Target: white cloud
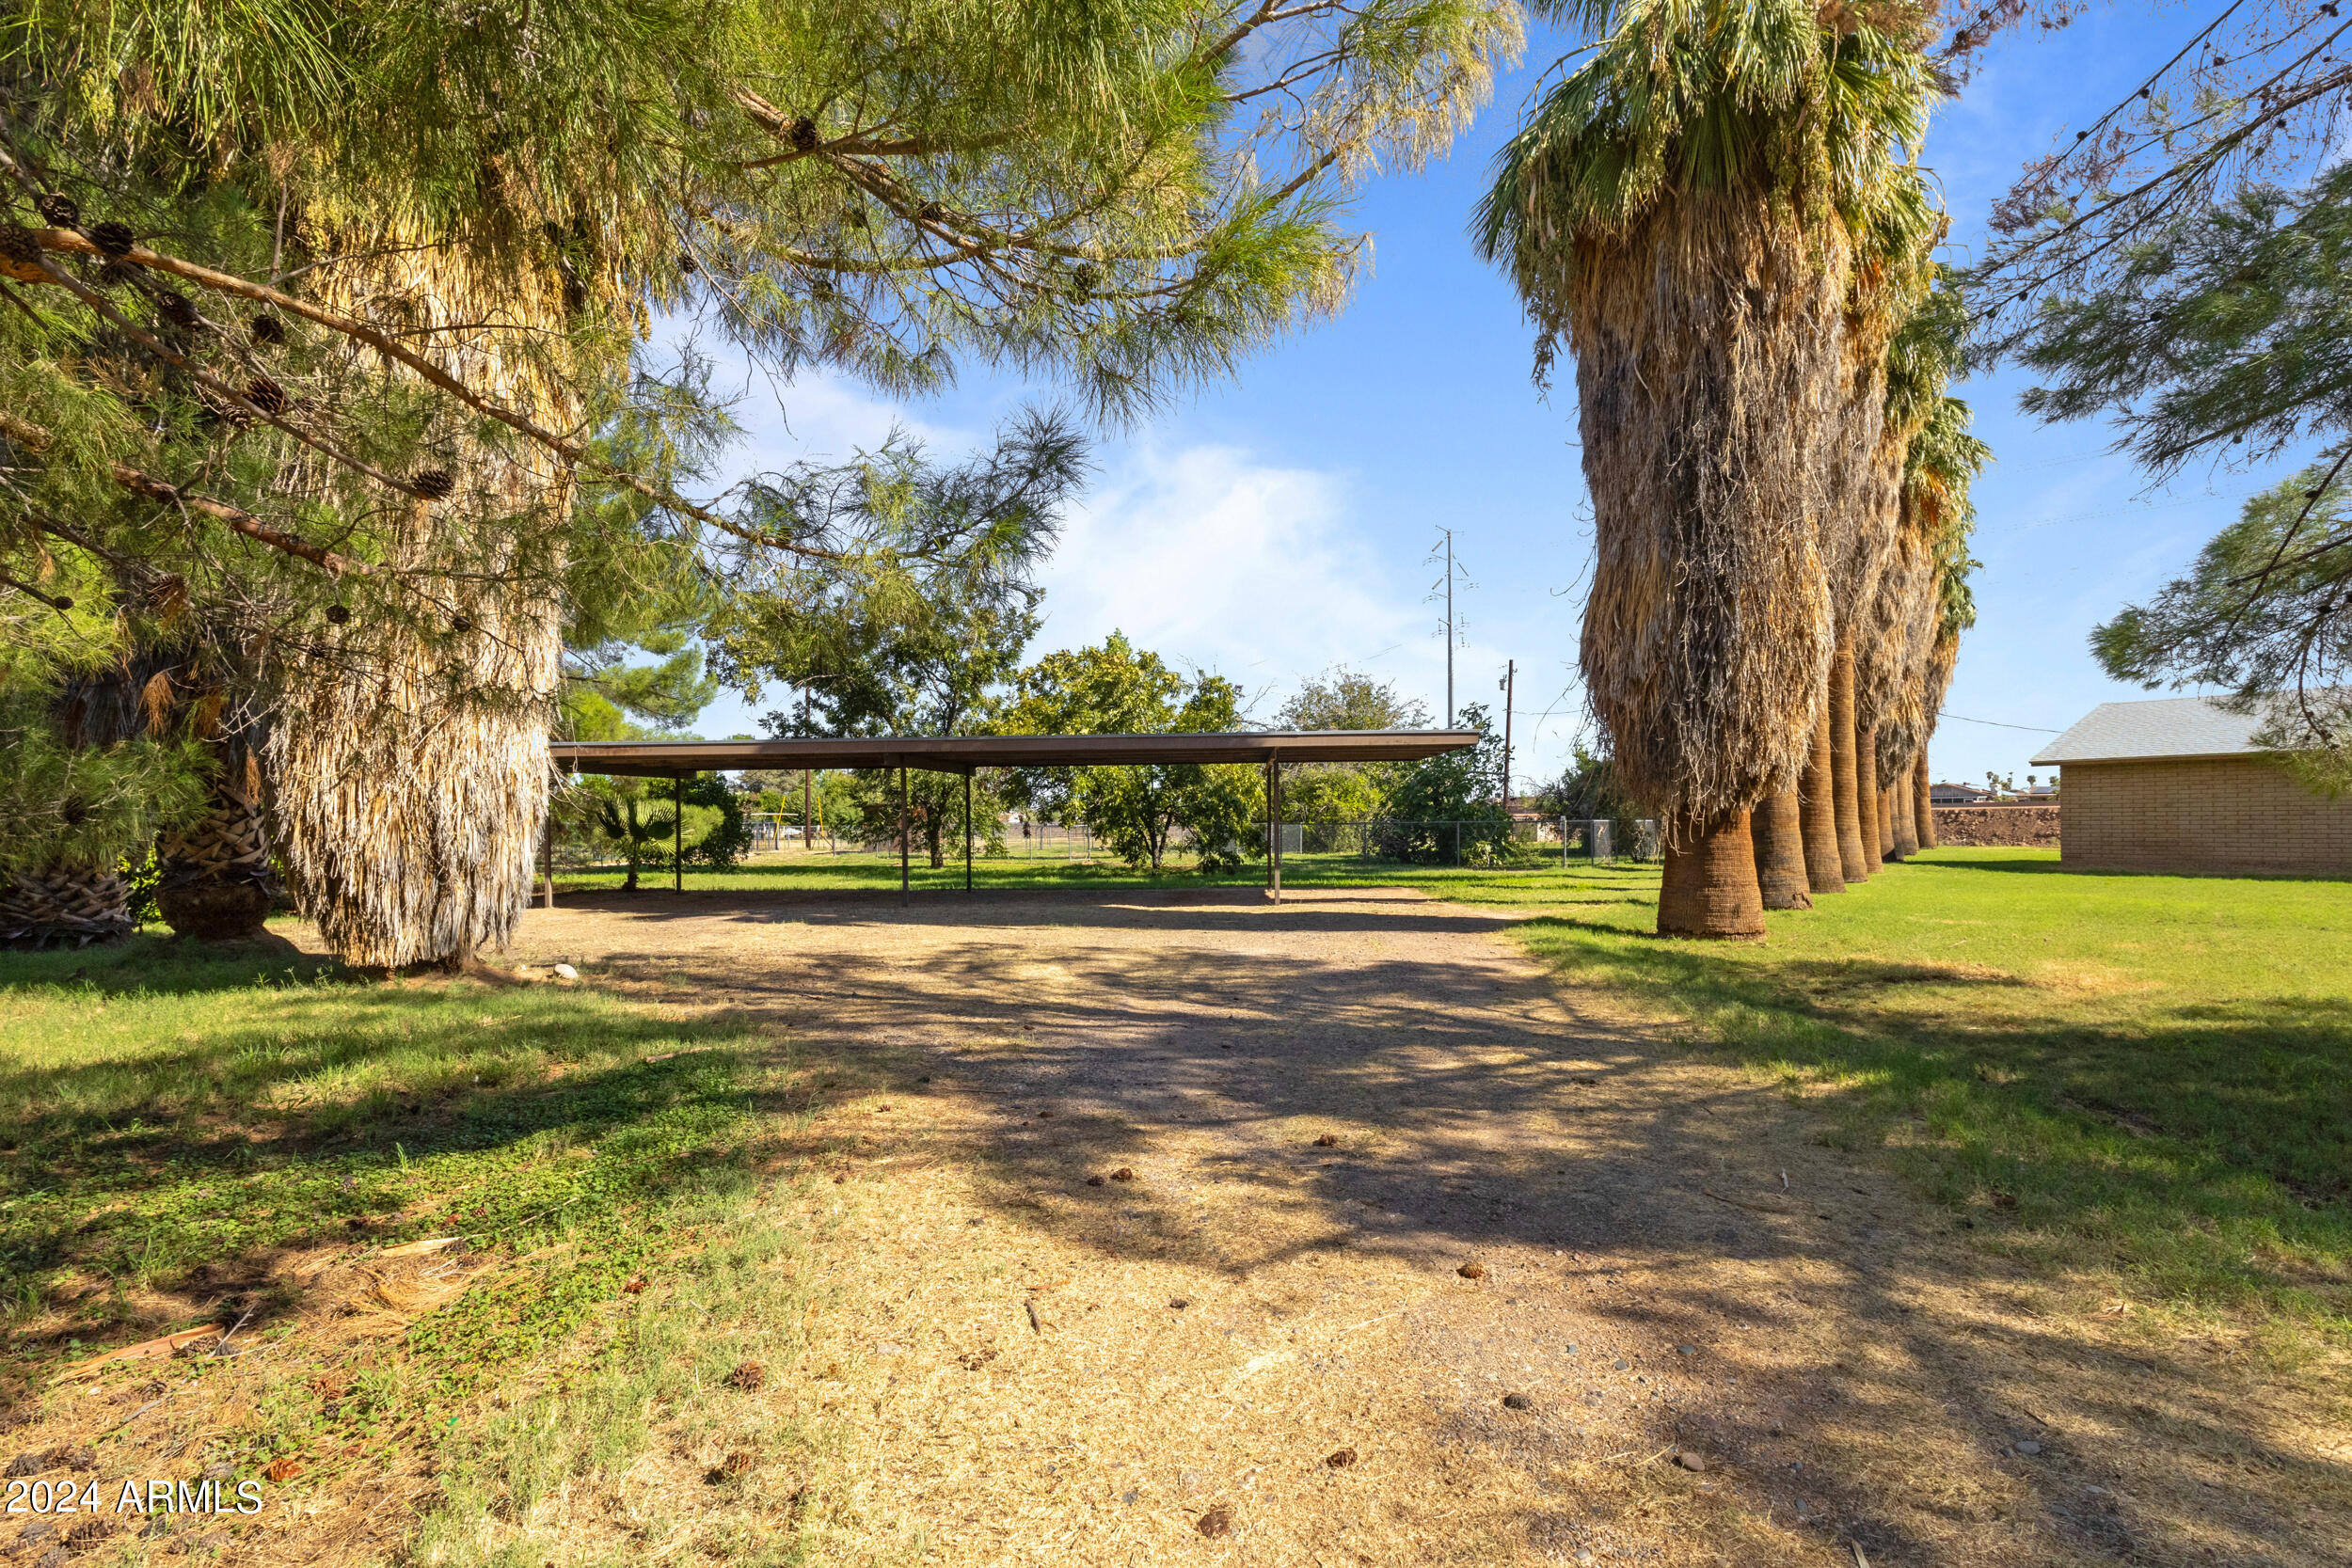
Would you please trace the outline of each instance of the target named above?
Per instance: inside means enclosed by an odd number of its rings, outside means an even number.
[[[1253,692],[1286,692],[1302,677],[1339,662],[1393,669],[1404,652],[1415,666],[1440,655],[1415,589],[1399,589],[1362,536],[1349,526],[1345,481],[1326,471],[1264,465],[1238,447],[1195,446],[1170,451],[1140,442],[1117,451],[1073,515],[1042,579],[1047,592],[1041,648],[1091,644],[1115,629],[1172,660],[1220,672]]]

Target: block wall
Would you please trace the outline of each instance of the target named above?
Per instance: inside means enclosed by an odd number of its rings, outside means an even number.
[[[2059,847],[2061,843],[2060,808],[2053,805],[1990,805],[1982,806],[1942,806],[1931,808],[1939,846]]]
[[[2331,800],[2302,788],[2275,762],[2253,756],[2190,761],[2067,764],[2063,771],[2062,863],[2082,867],[2197,873],[2267,873],[2352,875],[2352,799]]]

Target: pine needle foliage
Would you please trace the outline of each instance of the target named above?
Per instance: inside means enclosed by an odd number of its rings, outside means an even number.
[[[2342,542],[2352,539],[2352,484],[2315,465],[2249,499],[2239,518],[2206,545],[2189,569],[2143,604],[2130,605],[2093,631],[2090,648],[2110,675],[2153,688],[2197,684],[2223,688],[2233,709],[2260,716],[2262,742],[2290,754],[2308,782],[2337,795],[2352,787],[2352,610],[2347,610]]]
[[[0,13],[0,440],[10,484],[0,527],[0,595],[62,570],[101,579],[125,665],[147,643],[200,638],[219,688],[272,723],[275,811],[301,891],[358,962],[448,959],[502,934],[528,882],[580,518],[626,495],[642,542],[695,551],[718,583],[745,592],[820,560],[903,587],[902,539],[811,526],[787,475],[690,497],[726,419],[650,332],[657,312],[707,325],[785,376],[838,368],[894,392],[939,387],[968,358],[1061,380],[1102,416],[1130,416],[1343,300],[1364,248],[1343,208],[1367,175],[1441,151],[1519,42],[1509,0],[1313,0],[1285,8],[1185,0],[1045,8],[971,0],[816,7],[788,0],[605,0],[557,8],[127,0],[97,7],[27,3]],[[913,546],[987,556],[985,539]]]

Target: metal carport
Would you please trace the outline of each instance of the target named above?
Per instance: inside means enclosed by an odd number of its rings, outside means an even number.
[[[1268,823],[1267,884],[1271,897],[1280,899],[1279,763],[1294,762],[1415,761],[1474,746],[1482,736],[1475,731],[1386,730],[1380,731],[1266,731],[1144,735],[908,736],[711,741],[558,742],[549,749],[558,767],[567,772],[675,779],[681,799],[684,779],[697,772],[752,769],[898,768],[900,780],[899,836],[902,903],[911,899],[911,845],[907,778],[909,768],[962,775],[966,790],[965,881],[972,888],[971,778],[977,768],[1114,766],[1188,763],[1261,765],[1265,778]]]

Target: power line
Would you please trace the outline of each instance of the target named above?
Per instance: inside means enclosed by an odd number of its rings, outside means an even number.
[[[2049,734],[2063,734],[2062,730],[2040,726],[2029,726],[1993,721],[1987,721],[1942,712],[1938,717],[1956,719],[1962,721]]]

